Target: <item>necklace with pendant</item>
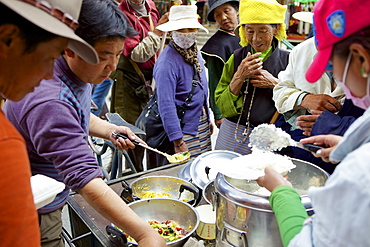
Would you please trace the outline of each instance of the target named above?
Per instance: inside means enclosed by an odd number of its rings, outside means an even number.
[[[252,130],[252,129],[250,126],[250,115],[253,102],[255,94],[256,88],[257,87],[253,87],[253,91],[251,100],[247,115],[246,126],[247,126],[244,130],[242,134],[245,137],[241,140],[238,139],[238,133],[240,122],[242,115],[243,114],[240,114],[237,122],[235,130],[234,135],[235,140],[239,143],[243,143],[246,141],[250,134]],[[244,94],[243,99],[243,110],[245,105],[246,97],[248,93],[249,80],[248,78],[243,82],[246,82],[247,83],[246,88],[243,94]]]

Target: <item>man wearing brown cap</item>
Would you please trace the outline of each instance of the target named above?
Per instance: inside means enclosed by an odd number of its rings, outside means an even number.
[[[67,46],[71,48],[83,58],[92,63],[98,63],[97,55],[93,48],[75,34],[74,30],[78,25],[76,21],[80,11],[81,1],[61,1],[58,10],[46,1],[40,2],[32,1],[0,0],[0,95],[8,100],[19,101],[28,93],[33,91],[39,84],[42,79],[50,79],[53,74],[53,63]],[[40,236],[37,215],[30,184],[31,175],[25,142],[21,136],[5,117],[0,109],[0,185],[1,189],[0,218],[0,230],[1,246],[40,246]],[[53,12],[59,14],[53,16]],[[72,17],[73,12],[77,16]]]

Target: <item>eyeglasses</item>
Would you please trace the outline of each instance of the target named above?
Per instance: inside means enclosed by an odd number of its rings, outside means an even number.
[[[21,0],[19,1],[25,2],[31,4],[53,16],[62,22],[75,31],[78,27],[79,25],[77,21],[69,14],[58,8],[54,8],[48,1],[42,0]]]

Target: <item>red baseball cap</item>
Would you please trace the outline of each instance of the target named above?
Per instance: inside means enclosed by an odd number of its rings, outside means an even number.
[[[313,83],[320,79],[320,78],[325,71],[331,57],[333,48],[336,43],[350,36],[366,27],[370,26],[370,21],[369,6],[363,0],[319,0],[314,7],[314,15],[313,19],[315,40],[318,52],[312,63],[306,73],[306,80]]]

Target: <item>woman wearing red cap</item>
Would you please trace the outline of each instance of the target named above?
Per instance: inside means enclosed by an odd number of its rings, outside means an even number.
[[[345,92],[347,98],[352,100],[355,105],[366,110],[363,116],[354,122],[343,137],[331,135],[323,136],[314,136],[300,141],[304,143],[312,143],[328,147],[318,151],[315,155],[326,161],[341,162],[323,187],[311,187],[308,194],[311,200],[315,213],[313,217],[308,218],[305,210],[300,201],[300,197],[288,181],[271,169],[266,168],[264,177],[258,178],[258,183],[272,192],[269,200],[276,216],[284,245],[295,246],[370,246],[369,234],[370,230],[370,192],[369,188],[370,178],[370,167],[369,163],[370,155],[370,90],[370,19],[368,5],[361,5],[362,1],[344,0],[340,1],[332,0],[320,0],[314,8],[314,21],[316,28],[316,38],[318,50],[318,54],[306,74],[306,79],[310,82],[315,82],[323,73],[328,63],[332,64],[334,77]]]

